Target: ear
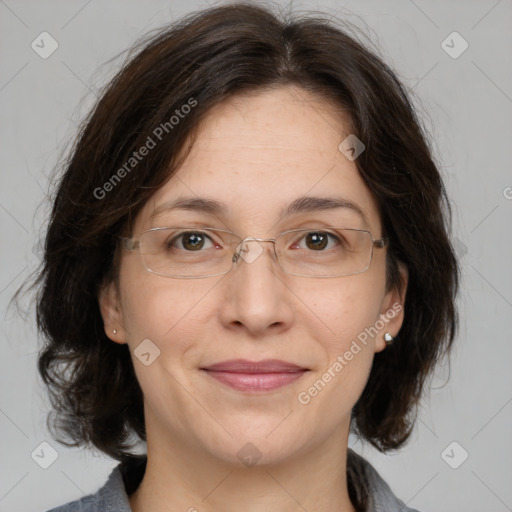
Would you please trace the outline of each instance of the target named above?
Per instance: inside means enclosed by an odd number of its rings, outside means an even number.
[[[123,314],[119,298],[119,292],[115,283],[111,281],[102,285],[98,294],[98,299],[100,310],[104,325],[105,332],[108,338],[117,343],[123,344],[127,343],[126,338],[126,332],[124,326]]]
[[[396,337],[402,326],[404,318],[404,311],[408,281],[408,272],[407,268],[403,263],[399,262],[398,267],[401,280],[397,287],[390,290],[386,293],[382,302],[379,320],[377,320],[379,327],[384,324],[377,335],[375,345],[375,352],[379,352],[385,349],[387,345],[384,339],[385,333],[389,333],[394,337]]]

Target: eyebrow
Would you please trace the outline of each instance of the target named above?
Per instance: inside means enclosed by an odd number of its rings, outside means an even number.
[[[362,208],[354,202],[341,197],[328,197],[304,196],[296,199],[280,210],[280,218],[286,218],[296,214],[312,212],[342,208],[350,210],[358,214],[362,219],[365,225],[369,226],[368,218]],[[150,216],[150,220],[167,212],[178,209],[201,212],[218,216],[225,215],[228,209],[225,204],[213,199],[198,197],[178,197],[178,198],[161,204]]]

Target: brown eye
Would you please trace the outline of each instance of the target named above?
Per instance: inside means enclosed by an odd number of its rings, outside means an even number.
[[[317,249],[323,249],[326,247],[328,240],[327,234],[318,232],[319,233],[311,233],[306,236],[306,243],[308,248],[316,250]]]
[[[205,240],[204,234],[200,233],[187,233],[182,235],[183,239],[183,246],[188,250],[195,250],[200,249],[203,247]]]
[[[197,252],[204,248],[205,243],[209,240],[211,243],[211,238],[203,232],[189,231],[187,232],[183,232],[175,236],[170,240],[166,244],[167,248],[176,247],[176,243],[177,244],[177,248],[192,252]],[[177,242],[179,239],[180,243],[178,245]]]
[[[332,234],[325,232],[310,232],[301,239],[305,241],[305,247],[301,247],[299,241],[299,248],[306,248],[312,251],[323,252],[326,247],[328,248],[330,238],[338,242],[339,246],[339,239]]]

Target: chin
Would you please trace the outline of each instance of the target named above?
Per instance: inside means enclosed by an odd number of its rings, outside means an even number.
[[[226,462],[228,465],[240,468],[247,468],[279,465],[294,455],[296,451],[294,444],[286,445],[274,442],[271,442],[267,439],[256,437],[245,436],[244,438],[234,438],[229,445],[225,446],[220,450],[218,445],[214,447],[212,454],[213,456]]]
[[[283,418],[277,421],[253,422],[240,422],[235,428],[232,423],[229,429],[230,436],[223,429],[221,438],[209,438],[204,445],[205,450],[209,451],[212,456],[223,461],[229,465],[239,467],[267,466],[278,465],[295,456],[306,447],[307,441],[304,437],[304,433],[299,429],[282,428],[283,424],[279,425]]]

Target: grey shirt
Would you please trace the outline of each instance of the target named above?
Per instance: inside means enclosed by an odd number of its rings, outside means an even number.
[[[106,483],[95,493],[53,509],[46,512],[132,512],[129,502],[128,497],[137,487],[142,479],[145,469],[146,457],[139,459],[138,463],[127,465],[118,464],[112,471]],[[354,452],[349,447],[347,467],[350,479],[354,482],[357,493],[364,492],[368,498],[368,506],[365,512],[418,512],[417,510],[408,507],[394,495],[389,486],[380,476],[374,467],[362,457]]]

